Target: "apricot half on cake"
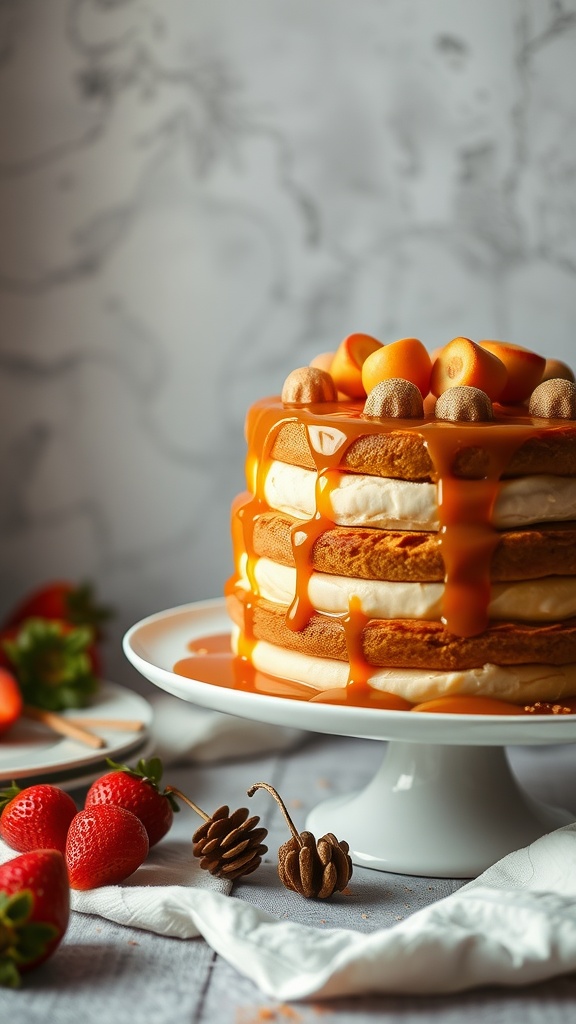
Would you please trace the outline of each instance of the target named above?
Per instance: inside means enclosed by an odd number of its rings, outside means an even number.
[[[371,353],[366,359],[362,368],[362,382],[367,394],[382,381],[399,378],[407,380],[418,388],[423,398],[427,396],[430,388],[431,360],[427,350],[417,338],[410,337],[401,339],[382,346]]]
[[[331,368],[334,357],[334,351],[324,351],[326,352],[319,353],[310,360],[309,366],[313,368],[317,368],[329,373],[331,372]]]
[[[498,400],[506,384],[508,375],[506,367],[502,361],[487,349],[464,337],[457,337],[447,344],[438,354],[432,365],[430,389],[437,398],[449,388],[457,386],[469,386],[478,388],[486,393],[491,400]]]
[[[507,380],[498,398],[499,402],[505,404],[518,404],[524,402],[540,382],[546,365],[546,359],[533,351],[522,346],[507,342],[491,340],[484,340],[479,342],[480,347],[490,352],[503,362],[507,371]]]
[[[334,355],[330,369],[331,375],[338,390],[350,398],[357,399],[366,398],[366,391],[362,382],[362,368],[365,361],[370,354],[376,350],[383,347],[381,342],[369,335],[360,333],[348,335],[340,344]]]

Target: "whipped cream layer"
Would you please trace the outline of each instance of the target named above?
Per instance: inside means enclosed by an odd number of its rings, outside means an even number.
[[[364,526],[387,529],[437,531],[439,526],[436,484],[349,473],[339,473],[336,485],[330,489],[329,499],[334,524],[345,526]],[[495,504],[492,522],[498,528],[510,528],[542,522],[566,521],[576,519],[576,478],[536,475],[502,481]],[[314,471],[273,460],[265,474],[264,497],[269,507],[301,519],[310,519],[316,512],[316,493],[317,475]]]
[[[576,695],[576,664],[569,664],[561,666],[533,665],[500,666],[488,663],[477,668],[460,671],[444,672],[420,669],[375,669],[367,681],[372,688],[393,693],[414,704],[440,697],[458,695],[490,697],[518,704],[532,703],[536,701],[556,701]],[[257,641],[251,652],[251,662],[258,671],[281,678],[301,682],[318,691],[343,689],[347,686],[349,666],[346,662],[309,656],[288,650],[263,641]],[[237,653],[239,630],[235,626],[232,633],[232,649]]]
[[[441,620],[444,583],[394,582],[363,579],[313,572],[309,578],[307,592],[311,604],[317,611],[328,614],[346,614],[349,610],[351,596],[356,596],[360,602],[363,613],[371,618]],[[502,620],[544,622],[563,620],[576,615],[576,577],[545,577],[540,579],[494,584],[491,589],[489,617]],[[251,567],[260,596],[275,604],[289,606],[296,595],[297,575],[295,567],[286,566],[267,558],[258,558]],[[239,583],[247,590],[251,589],[247,573],[247,555],[242,555],[239,566]]]

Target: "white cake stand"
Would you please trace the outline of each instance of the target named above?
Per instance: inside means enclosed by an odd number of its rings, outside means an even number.
[[[124,637],[124,652],[136,669],[153,684],[190,703],[249,719],[323,733],[388,741],[381,767],[364,790],[324,801],[311,812],[305,826],[318,837],[329,831],[348,841],[355,864],[397,873],[435,877],[473,877],[512,850],[529,844],[540,836],[573,820],[571,813],[535,800],[523,789],[510,769],[504,746],[514,744],[544,745],[576,741],[576,715],[550,716],[501,716],[416,713],[315,703],[215,686],[174,673],[173,665],[189,654],[188,644],[199,637],[230,631],[230,622],[222,599],[191,604],[152,615],[133,626]]]

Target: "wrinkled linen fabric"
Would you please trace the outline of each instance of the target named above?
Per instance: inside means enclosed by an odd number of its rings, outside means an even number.
[[[148,860],[125,884],[72,893],[72,907],[75,912],[94,914],[117,923],[181,939],[202,936],[213,949],[270,996],[284,1000],[375,994],[428,994],[451,993],[486,985],[517,986],[530,984],[576,970],[576,822],[549,834],[523,849],[513,852],[450,896],[424,908],[391,927],[367,934],[345,929],[320,929],[276,918],[247,902],[226,894],[229,885],[201,871],[190,859],[189,844],[166,840],[152,850]],[[0,861],[15,855],[2,844]]]
[[[221,761],[262,755],[291,749],[297,746],[308,734],[301,730],[243,719],[217,711],[211,711],[188,704],[179,698],[164,694],[150,699],[153,710],[151,733],[154,754],[162,758],[164,764]]]

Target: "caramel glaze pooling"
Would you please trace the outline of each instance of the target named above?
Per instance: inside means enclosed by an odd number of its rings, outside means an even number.
[[[312,571],[310,554],[317,538],[333,525],[330,495],[337,486],[344,454],[355,440],[369,432],[414,431],[423,439],[434,468],[433,479],[437,486],[440,528],[437,537],[445,567],[442,621],[450,632],[463,637],[478,635],[487,627],[490,592],[490,561],[498,540],[498,532],[491,522],[501,480],[516,450],[531,438],[568,429],[565,422],[545,424],[515,410],[488,422],[452,423],[428,417],[418,420],[365,420],[360,403],[341,402],[286,409],[279,399],[265,399],[251,407],[247,421],[248,450],[246,471],[249,493],[240,496],[233,505],[232,532],[236,563],[241,552],[247,552],[247,574],[252,594],[259,593],[254,575],[255,555],[253,541],[254,525],[258,516],[269,509],[264,498],[265,479],[272,461],[271,454],[278,431],[286,421],[297,421],[304,425],[317,473],[314,516],[294,526],[291,539],[296,570],[296,593],[287,614],[287,624],[296,631],[303,628],[314,611],[308,596],[308,583]],[[354,598],[346,615],[339,617],[345,632],[350,665],[349,690],[366,687],[370,669],[363,656],[360,638],[367,619]],[[467,479],[454,476],[452,468],[458,451],[468,447],[484,449],[489,455],[485,478]],[[253,605],[249,594],[236,587],[236,577],[227,583],[227,592],[235,592],[244,603],[244,624],[238,656],[248,662],[255,640],[252,628]]]

